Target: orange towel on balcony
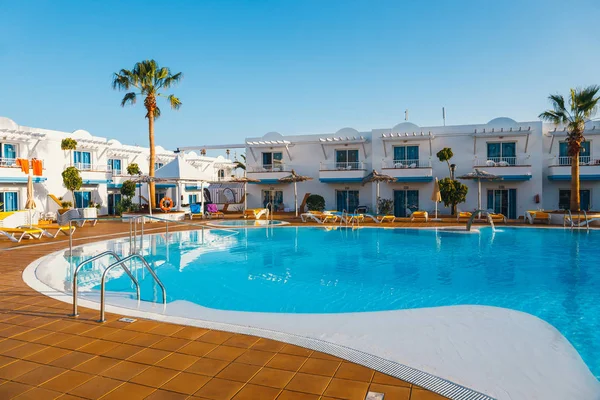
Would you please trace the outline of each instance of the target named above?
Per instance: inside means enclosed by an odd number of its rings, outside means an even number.
[[[29,174],[29,161],[26,159],[17,158],[16,161],[16,165],[20,167],[23,173],[24,172],[25,174]]]
[[[32,163],[33,175],[36,176],[42,176],[43,170],[43,165],[42,160],[34,159],[30,162]]]

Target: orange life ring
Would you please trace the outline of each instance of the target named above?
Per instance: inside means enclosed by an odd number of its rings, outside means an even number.
[[[168,197],[164,197],[160,200],[159,205],[161,210],[165,212],[168,212],[173,208],[174,204],[172,199]],[[168,205],[164,204],[168,202]]]

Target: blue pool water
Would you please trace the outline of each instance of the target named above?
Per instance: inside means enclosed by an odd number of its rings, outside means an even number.
[[[533,314],[552,324],[573,343],[595,375],[600,377],[600,265],[597,251],[600,247],[600,232],[589,233],[559,229],[504,228],[499,233],[486,228],[474,234],[430,230],[376,229],[335,229],[286,227],[274,229],[240,229],[237,234],[221,231],[207,232],[203,245],[201,232],[173,233],[167,245],[163,236],[156,235],[147,238],[145,255],[155,263],[158,274],[167,288],[169,300],[187,300],[206,307],[226,310],[297,313],[340,313],[470,304],[504,307]],[[132,291],[127,276],[115,275],[108,285],[109,290]],[[150,301],[157,294],[149,278],[142,281],[142,297]],[[114,241],[112,247],[123,252],[126,242]],[[97,280],[89,287],[97,289]]]
[[[249,219],[245,220],[231,220],[211,221],[207,224],[214,226],[227,228],[225,227],[245,227],[252,226],[259,227],[279,225],[283,225],[288,224],[287,222],[274,220],[262,220]]]

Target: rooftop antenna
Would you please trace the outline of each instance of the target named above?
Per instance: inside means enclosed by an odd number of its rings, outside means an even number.
[[[405,121],[408,121],[408,109],[406,109],[405,112]]]
[[[442,107],[443,122],[443,126],[446,126],[446,116],[445,107]]]

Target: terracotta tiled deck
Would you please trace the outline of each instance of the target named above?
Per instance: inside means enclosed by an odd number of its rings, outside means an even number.
[[[405,382],[326,354],[261,338],[144,320],[139,320],[130,324],[117,321],[120,315],[107,314],[107,323],[97,324],[98,311],[83,309],[78,319],[68,317],[71,305],[48,298],[29,288],[21,279],[21,273],[30,262],[48,253],[68,246],[67,237],[54,239],[30,240],[17,245],[1,241],[0,266],[2,277],[0,289],[0,399],[145,399],[276,399],[280,400],[341,399],[364,399],[368,390],[385,393],[385,400],[439,400],[443,397]],[[75,245],[108,238],[90,237],[105,235],[124,235],[128,230],[128,224],[101,221],[97,226],[78,229],[75,235]]]

